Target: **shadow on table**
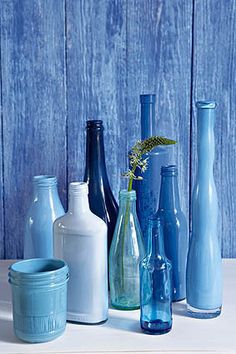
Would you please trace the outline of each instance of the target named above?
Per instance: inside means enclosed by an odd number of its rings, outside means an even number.
[[[103,325],[110,328],[113,328],[125,331],[129,331],[138,333],[142,333],[141,328],[140,330],[140,325],[139,321],[134,319],[128,318],[118,317],[120,316],[109,315],[108,321]]]
[[[1,319],[0,317],[0,342],[12,343],[16,343],[18,344],[23,343],[15,337],[13,330],[13,323],[11,320],[7,319]]]
[[[185,303],[176,302],[172,304],[172,310],[173,314],[178,316],[189,317],[187,310],[187,306],[186,303]]]

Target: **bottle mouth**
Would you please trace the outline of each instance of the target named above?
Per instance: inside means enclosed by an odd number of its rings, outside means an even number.
[[[128,200],[126,199],[131,200],[136,200],[136,191],[134,190],[129,191],[125,190],[121,190],[119,193],[119,197],[120,201],[125,199]]]
[[[69,192],[70,194],[79,195],[83,194],[87,195],[88,193],[88,184],[86,182],[82,182],[78,181],[79,182],[71,182],[69,185]]]
[[[38,175],[33,177],[33,182],[36,187],[40,187],[41,188],[46,187],[44,188],[49,187],[56,186],[57,184],[57,177],[52,175]]]
[[[216,107],[216,102],[213,100],[203,100],[201,101],[197,101],[196,103],[196,107],[202,109],[215,109]]]
[[[156,95],[154,94],[144,94],[140,95],[140,103],[143,104],[154,104],[156,100]]]
[[[161,222],[160,217],[153,215],[151,216],[149,216],[148,219],[148,225],[154,228],[154,227],[159,228],[161,226]]]
[[[87,120],[86,125],[86,129],[104,129],[103,125],[103,121],[101,120]]]
[[[178,169],[176,165],[165,165],[167,166],[162,166],[161,169],[161,176],[177,176],[178,174]]]

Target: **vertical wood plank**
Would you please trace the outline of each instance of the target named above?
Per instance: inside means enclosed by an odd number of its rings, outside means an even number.
[[[128,76],[127,82],[128,88],[127,111],[127,130],[129,138],[129,146],[140,137],[140,111],[139,94],[144,93],[155,93],[157,97],[156,104],[158,135],[165,136],[177,140],[178,145],[170,148],[173,163],[176,163],[179,169],[179,185],[182,209],[188,219],[189,213],[189,166],[190,108],[191,74],[192,32],[192,1],[130,0],[128,4],[127,54]]]
[[[103,120],[105,129],[104,134],[106,161],[109,179],[113,192],[117,197],[121,182],[121,174],[124,170],[126,162],[126,119],[130,119],[126,115],[126,2],[121,0],[103,0],[99,1],[87,0],[67,0],[67,36],[68,108],[68,181],[82,179],[84,174],[85,160],[85,125],[88,118]]]
[[[66,177],[66,125],[64,64],[65,60],[64,45],[64,21],[65,17],[64,8],[64,1],[50,0],[34,0],[6,1],[2,0],[1,5],[2,10],[1,27],[2,91],[3,136],[4,150],[4,168],[5,232],[5,258],[18,258],[23,256],[23,238],[25,214],[30,202],[32,189],[31,184],[32,176],[38,174],[54,174],[58,177],[61,196],[64,202],[66,193],[65,189]]]
[[[236,185],[233,181],[235,175],[236,165],[236,113],[235,109],[236,93],[235,81],[236,73],[236,49],[235,45],[236,25],[236,2],[232,0],[221,1],[217,2],[213,0],[195,0],[194,19],[194,55],[193,78],[193,102],[200,99],[215,99],[217,102],[215,134],[216,144],[215,178],[218,194],[220,214],[219,221],[219,228],[222,241],[222,253],[224,257],[236,257],[236,232],[235,225],[236,205],[235,201],[236,193]],[[193,157],[192,166],[194,179],[196,168],[196,111],[194,108],[192,136],[192,145]]]

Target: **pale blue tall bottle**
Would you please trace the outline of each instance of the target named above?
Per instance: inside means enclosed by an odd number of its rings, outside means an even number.
[[[56,219],[64,214],[64,210],[59,197],[57,187],[57,180],[56,176],[41,175],[33,177],[33,199],[27,213],[24,238],[24,259],[33,258],[53,258],[53,223]]]
[[[148,167],[144,174],[142,174],[143,180],[134,182],[134,188],[137,194],[137,213],[144,238],[145,245],[147,248],[147,231],[148,219],[158,208],[159,194],[161,179],[160,173],[161,171],[161,166],[169,164],[169,155],[168,148],[159,146],[144,156],[148,159]],[[140,95],[141,111],[141,139],[143,140],[155,135],[159,135],[161,134],[157,131],[155,115],[155,108],[156,94],[144,94]]]
[[[221,251],[217,224],[218,222],[218,209],[217,194],[213,174],[213,170],[215,147],[214,134],[215,112],[216,103],[213,101],[196,102],[197,112],[197,122],[198,128],[197,141],[198,163],[197,174],[192,197],[192,232],[187,264],[187,284],[186,282],[188,312],[191,316],[201,318],[209,318],[218,316],[221,312],[222,300],[222,268]]]

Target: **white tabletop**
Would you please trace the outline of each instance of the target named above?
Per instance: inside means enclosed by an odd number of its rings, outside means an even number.
[[[7,281],[8,266],[13,261],[0,261],[0,353],[8,354],[17,353],[58,353],[68,353],[72,354],[79,353],[147,353],[151,354],[158,353],[178,354],[183,353],[236,353],[236,260],[224,260],[224,298],[222,315],[217,318],[205,320],[195,319],[186,316],[186,307],[185,302],[176,303],[173,307],[173,330],[167,334],[159,336],[143,334],[140,329],[139,324],[139,311],[121,311],[109,309],[109,320],[104,324],[96,326],[77,325],[68,323],[64,334],[57,339],[51,342],[40,344],[26,344],[17,339],[14,335],[11,311],[10,290]]]

